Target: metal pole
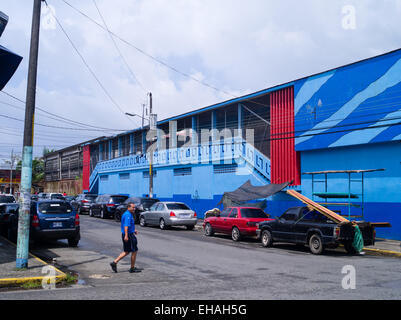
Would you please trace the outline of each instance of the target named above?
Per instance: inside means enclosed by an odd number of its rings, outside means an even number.
[[[29,65],[25,115],[24,136],[22,157],[21,185],[20,190],[21,192],[18,225],[18,235],[16,261],[16,269],[28,268],[29,242],[30,214],[32,175],[32,162],[33,144],[34,122],[34,118],[36,91],[37,68],[39,41],[40,20],[41,8],[41,0],[34,0],[31,36]]]
[[[149,197],[152,198],[153,198],[153,148],[151,144],[150,151],[149,172]],[[151,118],[153,113],[152,110],[152,93],[149,93],[150,104],[149,107],[149,115]],[[151,130],[155,129],[151,127],[151,123],[149,129]],[[153,137],[153,134],[150,135]]]

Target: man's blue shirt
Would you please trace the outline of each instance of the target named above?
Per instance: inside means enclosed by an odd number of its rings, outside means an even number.
[[[124,227],[128,227],[128,234],[134,233],[135,231],[135,222],[133,217],[131,213],[128,210],[122,215],[121,220],[121,230],[122,234],[126,234],[125,233]]]

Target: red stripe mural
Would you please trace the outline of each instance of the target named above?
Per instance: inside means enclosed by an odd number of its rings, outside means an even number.
[[[294,181],[293,185],[301,185],[300,170],[300,153],[295,151],[295,145],[294,132],[295,128],[294,121],[294,87],[289,87],[272,93],[270,94],[271,132],[271,138],[272,140],[270,146],[271,150],[271,182],[277,184],[284,183],[290,181]]]
[[[84,191],[89,191],[90,183],[89,184],[90,178],[90,147],[91,146],[87,145],[83,147],[83,165],[82,182],[82,186]]]

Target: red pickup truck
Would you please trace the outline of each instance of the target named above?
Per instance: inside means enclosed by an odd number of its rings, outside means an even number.
[[[245,207],[228,207],[219,214],[215,216],[206,218],[203,224],[204,231],[206,236],[212,236],[216,233],[230,234],[234,241],[240,241],[242,237],[256,237],[257,224],[266,221],[273,221],[261,208]]]

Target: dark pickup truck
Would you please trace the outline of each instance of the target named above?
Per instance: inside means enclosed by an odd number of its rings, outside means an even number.
[[[313,254],[322,254],[325,248],[336,248],[339,244],[343,244],[348,253],[353,254],[357,252],[352,245],[354,240],[355,228],[349,223],[338,224],[330,220],[318,211],[304,207],[295,207],[287,210],[281,217],[274,220],[260,223],[257,230],[257,235],[264,247],[271,247],[274,242],[281,242],[294,243],[300,245],[309,245],[310,249]],[[374,245],[375,239],[375,228],[366,222],[356,222],[361,231],[365,246]]]

